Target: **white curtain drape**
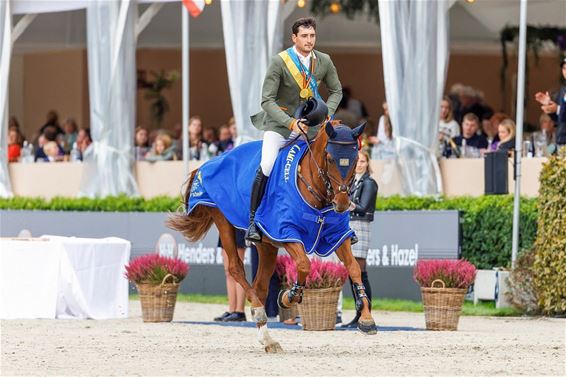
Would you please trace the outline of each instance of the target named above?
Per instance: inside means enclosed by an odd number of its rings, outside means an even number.
[[[138,194],[133,172],[134,157],[133,150],[133,135],[135,123],[136,79],[136,46],[135,25],[137,18],[136,2],[131,0],[114,1],[102,0],[90,0],[87,9],[87,43],[90,107],[90,120],[93,143],[85,155],[83,176],[80,195],[90,197],[101,197],[120,194],[133,195]]]
[[[439,119],[439,106],[444,87],[449,54],[448,47],[449,16],[448,11],[454,0],[398,0],[398,1],[379,1],[380,23],[386,97],[396,142],[398,164],[403,178],[403,194],[408,195],[436,195],[442,192],[441,178],[434,150],[436,142]]]
[[[12,23],[11,0],[6,1],[0,1],[0,197],[8,197],[12,196],[7,157],[8,97],[9,81],[10,65],[12,45]]]
[[[261,111],[261,90],[269,59],[282,48],[283,22],[284,6],[280,0],[239,0],[237,1],[222,1],[221,5],[224,41],[229,84],[233,111],[239,134],[245,138],[259,139],[261,132],[254,128],[249,117]]]

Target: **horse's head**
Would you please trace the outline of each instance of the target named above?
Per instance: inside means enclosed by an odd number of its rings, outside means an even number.
[[[348,209],[350,201],[349,195],[351,186],[358,157],[358,139],[365,127],[365,122],[359,126],[353,129],[345,125],[341,124],[334,126],[329,122],[325,125],[325,130],[328,137],[325,149],[326,157],[327,173],[332,190],[333,196],[332,203],[336,212],[342,213]]]

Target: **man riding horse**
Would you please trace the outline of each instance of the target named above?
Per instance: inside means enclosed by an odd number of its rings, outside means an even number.
[[[261,161],[253,183],[250,207],[250,220],[248,229],[246,233],[246,240],[254,242],[261,242],[261,233],[254,221],[256,212],[261,202],[267,181],[282,146],[289,140],[298,136],[305,131],[311,139],[318,132],[320,125],[328,115],[334,114],[342,98],[342,89],[335,66],[327,54],[314,50],[316,38],[316,23],[313,17],[299,19],[292,25],[292,36],[293,46],[273,57],[267,70],[262,89],[262,107],[264,111],[252,116],[252,121],[255,127],[264,131]],[[311,122],[301,118],[295,119],[295,110],[308,99],[312,97],[319,99],[318,84],[324,82],[330,94],[326,102],[328,113],[313,112]]]
[[[170,227],[181,232],[190,242],[195,242],[204,236],[213,223],[217,226],[228,258],[230,275],[243,287],[250,303],[252,316],[258,327],[258,337],[268,353],[281,351],[280,345],[271,338],[267,330],[267,317],[264,306],[270,278],[274,271],[278,248],[284,248],[297,264],[297,280],[293,287],[280,294],[279,305],[284,308],[301,302],[310,266],[309,253],[326,256],[334,252],[345,265],[353,282],[356,308],[361,314],[358,328],[364,333],[375,334],[377,329],[371,314],[371,304],[362,285],[360,268],[351,251],[351,239],[355,235],[349,226],[350,190],[358,154],[358,141],[365,124],[352,129],[337,122],[328,122],[328,115],[333,114],[341,98],[341,88],[335,68],[328,56],[313,50],[315,38],[315,21],[311,18],[298,20],[293,27],[294,47],[282,52],[272,60],[264,83],[262,104],[265,111],[252,117],[256,126],[266,131],[263,142],[248,142],[229,152],[208,161],[199,168],[191,172],[185,194],[185,212],[172,215],[167,223]],[[252,287],[246,278],[243,264],[238,256],[235,238],[235,228],[244,229],[249,225],[247,238],[257,244],[259,258],[258,271]],[[324,81],[331,94],[327,106],[320,98],[317,87],[319,81]],[[289,140],[302,134],[308,138],[306,142]],[[249,201],[251,205],[249,213],[241,209]],[[259,205],[265,190],[268,194],[263,205]],[[283,151],[277,159],[282,146]]]

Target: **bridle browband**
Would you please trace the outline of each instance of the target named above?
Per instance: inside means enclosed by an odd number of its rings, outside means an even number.
[[[300,163],[298,169],[298,176],[308,190],[322,205],[324,207],[331,204],[336,194],[343,193],[350,195],[350,191],[354,178],[353,174],[349,182],[345,185],[340,181],[328,174],[328,168],[327,159],[324,157],[324,169],[321,168],[314,157],[314,153],[310,147],[310,143],[314,142],[318,139],[318,135],[311,141],[308,137],[307,133],[302,130],[300,131],[305,137],[309,155],[312,163],[316,166],[319,178],[322,179],[326,189],[326,194],[324,195],[317,191],[315,187],[310,184],[301,172]],[[334,141],[329,139],[326,144],[351,145],[358,145],[357,141],[347,142],[349,141]],[[332,186],[332,181],[338,185],[338,192],[336,193],[335,192]],[[292,142],[296,141],[300,135],[298,135]],[[311,178],[314,179],[313,174],[311,169]],[[324,152],[328,153],[326,147]],[[322,132],[322,126],[319,132]]]

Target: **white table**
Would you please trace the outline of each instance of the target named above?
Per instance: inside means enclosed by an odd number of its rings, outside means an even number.
[[[131,246],[130,242],[119,238],[92,239],[54,236],[44,236],[34,239],[0,239],[0,319],[47,318],[86,318],[97,319],[126,318],[128,313],[128,282],[124,276],[125,266],[129,261]]]

